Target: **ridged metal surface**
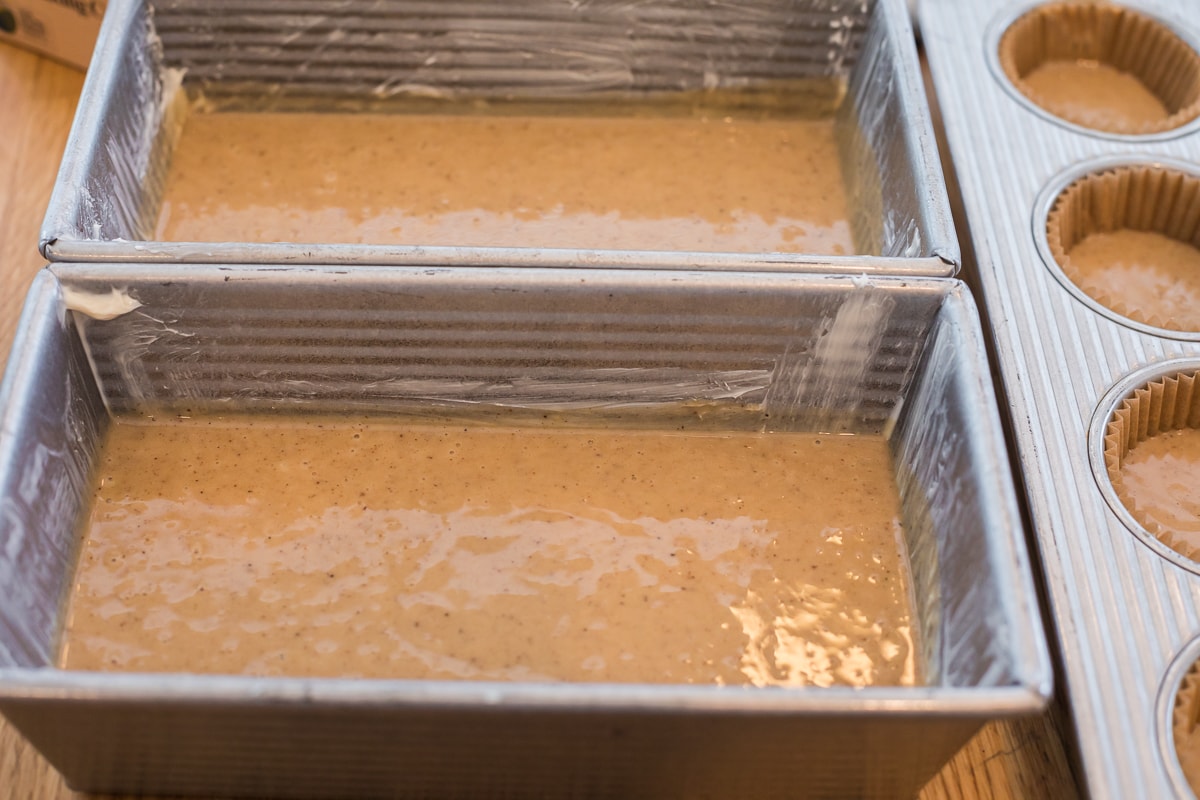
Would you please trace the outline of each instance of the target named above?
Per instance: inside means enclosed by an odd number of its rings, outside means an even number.
[[[704,400],[764,405],[780,419],[801,406],[844,417],[851,429],[881,431],[912,379],[933,308],[942,300],[937,287],[892,294],[863,290],[846,306],[846,279],[818,283],[804,294],[771,294],[749,280],[732,302],[717,303],[702,294],[684,293],[657,278],[611,283],[611,298],[597,304],[594,294],[608,280],[594,277],[582,293],[571,279],[532,271],[525,281],[509,274],[446,274],[440,279],[455,291],[426,292],[432,273],[380,270],[377,278],[365,280],[318,269],[290,279],[283,293],[277,283],[240,280],[241,271],[191,265],[187,281],[164,281],[165,287],[110,267],[89,272],[66,266],[75,286],[102,293],[126,282],[141,307],[112,321],[78,316],[106,402],[118,414],[166,404],[222,407],[231,397],[250,406],[292,406],[309,410],[391,407],[413,399],[453,406],[484,403],[563,408],[601,402],[612,406]],[[850,324],[868,326],[845,347],[819,348]],[[508,288],[494,297],[485,290],[499,280]]]
[[[42,231],[41,250],[52,261],[76,261],[620,267],[952,275],[961,261],[918,68],[910,21],[901,0],[760,0],[732,3],[695,0],[466,2],[438,3],[401,0],[331,5],[302,0],[200,2],[196,0],[114,0],[109,7]],[[834,121],[851,212],[849,221],[860,256],[755,252],[742,253],[495,247],[297,243],[188,243],[151,241],[182,104],[170,102],[181,82],[185,90],[219,108],[426,111],[487,102],[529,103],[544,112],[577,101],[607,104],[702,102],[711,89],[747,98],[802,86],[821,95],[822,108]]]
[[[294,270],[248,266],[56,265],[35,280],[0,401],[0,709],[75,786],[89,791],[353,797],[610,796],[894,797],[914,793],[986,719],[1036,712],[1050,694],[1050,670],[975,308],[963,284],[952,280],[681,272],[363,268]],[[21,478],[38,457],[53,471],[91,462],[103,431],[104,404],[148,413],[205,410],[370,408],[379,412],[494,415],[624,411],[662,420],[689,408],[707,409],[713,423],[773,429],[831,425],[888,434],[902,500],[927,686],[748,690],[713,686],[322,679],[68,672],[51,669],[60,621],[52,614],[69,584],[82,485],[44,497],[41,482],[25,495]],[[100,383],[62,383],[62,361],[81,362],[87,351],[96,364]],[[33,423],[80,415],[74,428]],[[106,321],[115,289],[126,312]],[[731,373],[753,378],[744,387],[726,379]]]
[[[1200,354],[1200,344],[1162,330],[1154,334],[1116,321],[1068,291],[1038,253],[1035,230],[1045,223],[1038,196],[1065,173],[1088,161],[1100,167],[1116,159],[1169,159],[1194,165],[1200,162],[1200,137],[1194,126],[1173,135],[1136,139],[1091,133],[1056,121],[1019,100],[990,62],[1002,29],[1030,5],[972,0],[921,0],[921,29],[970,228],[986,312],[995,344],[1045,576],[1066,680],[1065,691],[1078,737],[1088,793],[1098,798],[1171,796],[1181,785],[1169,773],[1177,769],[1169,737],[1164,741],[1155,703],[1172,659],[1200,630],[1200,577],[1135,537],[1106,503],[1089,461],[1089,429],[1107,391],[1134,370],[1181,356]],[[1195,46],[1198,23],[1195,4],[1184,0],[1124,3],[1158,17]]]
[[[277,83],[286,94],[392,94],[457,90],[483,96],[503,96],[518,88],[525,93],[557,95],[621,90],[638,92],[736,87],[764,79],[837,76],[859,55],[866,29],[869,0],[822,0],[816,3],[660,1],[598,0],[581,4],[524,0],[500,4],[470,0],[438,3],[395,0],[335,6],[310,0],[264,1],[156,0],[154,20],[169,66],[186,68],[188,81],[218,94],[237,83]]]

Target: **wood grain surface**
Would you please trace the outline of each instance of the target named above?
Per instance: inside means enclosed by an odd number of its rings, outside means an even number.
[[[84,77],[80,72],[21,50],[0,44],[0,289],[0,354],[9,352],[16,321],[29,281],[44,264],[37,250],[38,233]],[[931,800],[954,798],[1029,798],[1065,800],[1079,796],[1064,751],[1058,712],[1054,709],[1040,717],[988,725],[927,785],[919,797]],[[67,788],[60,777],[17,732],[0,717],[0,798],[43,800],[84,797]]]

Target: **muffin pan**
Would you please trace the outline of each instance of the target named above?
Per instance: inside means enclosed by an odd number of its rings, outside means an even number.
[[[371,268],[95,264],[51,266],[32,287],[1,393],[0,494],[6,510],[0,572],[0,709],[78,789],[94,792],[266,796],[395,796],[567,795],[585,788],[589,796],[895,797],[914,794],[987,719],[1038,712],[1050,693],[1050,668],[978,319],[964,284],[952,279],[606,270]],[[902,502],[925,684],[915,688],[765,689],[720,686],[322,679],[68,672],[53,667],[98,446],[113,414],[269,413],[279,411],[491,416],[508,420],[583,412],[670,428],[684,419],[742,428],[876,433],[888,438]]]
[[[1192,417],[1163,411],[1197,365],[1200,333],[1189,323],[1130,307],[1128,291],[1095,297],[1077,285],[1070,252],[1080,240],[1097,231],[1120,228],[1161,233],[1180,244],[1196,242],[1193,182],[1200,160],[1200,138],[1190,112],[1177,117],[1178,126],[1136,133],[1093,130],[1050,114],[1018,92],[1000,64],[1006,35],[1027,35],[1028,20],[1054,20],[1056,40],[1072,58],[1100,58],[1092,48],[1100,17],[1141,20],[1122,43],[1124,23],[1111,25],[1110,52],[1141,53],[1110,61],[1149,82],[1167,60],[1190,65],[1197,58],[1194,6],[1181,0],[1170,2],[1006,4],[928,0],[921,5],[921,27],[970,232],[969,277],[978,284],[1000,371],[1035,537],[1038,544],[1081,766],[1080,775],[1092,797],[1170,796],[1181,784],[1168,726],[1180,677],[1170,665],[1200,632],[1200,578],[1195,563],[1149,532],[1119,498],[1108,469],[1120,466],[1124,448],[1156,431],[1191,426]],[[1147,23],[1169,30],[1157,39],[1185,45],[1147,47]],[[1180,86],[1192,84],[1191,71],[1175,69]],[[1170,101],[1176,115],[1192,101]]]
[[[315,16],[307,2],[214,5],[196,0],[114,0],[110,5],[41,235],[41,251],[51,261],[554,266],[733,269],[952,276],[961,261],[920,77],[909,16],[902,0],[792,0],[783,4],[761,0],[729,9],[702,2],[599,3],[535,0],[498,13],[495,3],[436,4],[391,0],[364,8],[342,4]],[[782,98],[800,97],[833,122],[857,255],[763,252],[729,253],[690,249],[577,249],[539,245],[534,236],[523,246],[468,246],[439,240],[402,245],[313,242],[174,242],[153,240],[173,149],[190,102],[225,110],[325,110],[438,113],[531,108],[543,113],[588,107],[629,109],[731,103],[761,114]]]

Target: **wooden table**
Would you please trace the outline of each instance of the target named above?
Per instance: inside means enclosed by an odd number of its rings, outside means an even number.
[[[84,77],[80,72],[12,47],[0,45],[0,202],[0,352],[7,355],[28,283],[44,263],[36,249],[39,230]],[[1063,800],[1079,796],[1064,754],[1056,711],[1030,719],[986,726],[919,795],[928,800],[948,798],[1051,798]],[[0,797],[36,800],[82,797],[66,788],[60,776],[0,717]]]

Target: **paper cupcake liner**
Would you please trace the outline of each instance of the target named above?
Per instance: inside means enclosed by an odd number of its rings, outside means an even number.
[[[1025,77],[1040,65],[1054,61],[1094,60],[1136,77],[1167,109],[1169,116],[1161,120],[1139,124],[1114,122],[1099,129],[1112,133],[1138,135],[1158,133],[1180,127],[1200,115],[1200,56],[1180,37],[1161,23],[1136,11],[1105,2],[1059,2],[1039,6],[1016,20],[1002,36],[999,48],[1000,65],[1012,84],[1033,103],[1063,119],[1088,127],[1097,127],[1042,95],[1025,81]]]
[[[1092,234],[1126,230],[1152,232],[1200,249],[1200,178],[1172,169],[1148,166],[1124,166],[1089,174],[1071,184],[1055,200],[1046,218],[1046,231],[1050,254],[1066,276],[1099,303],[1121,315],[1145,324],[1172,330],[1191,331],[1198,329],[1195,321],[1176,319],[1166,308],[1132,307],[1121,296],[1094,286],[1086,286],[1086,278],[1069,256],[1076,245]],[[1200,292],[1200,274],[1196,274],[1196,287]]]
[[[1194,792],[1200,795],[1200,736],[1197,732],[1197,725],[1200,721],[1200,662],[1191,667],[1180,682],[1172,712],[1172,730],[1176,753],[1185,777]]]
[[[1171,530],[1163,526],[1139,507],[1137,498],[1124,485],[1122,468],[1130,451],[1139,443],[1162,433],[1185,428],[1200,428],[1200,370],[1163,377],[1138,388],[1117,407],[1106,426],[1104,452],[1106,471],[1118,498],[1140,525],[1170,548],[1190,559],[1200,561],[1200,551]]]

